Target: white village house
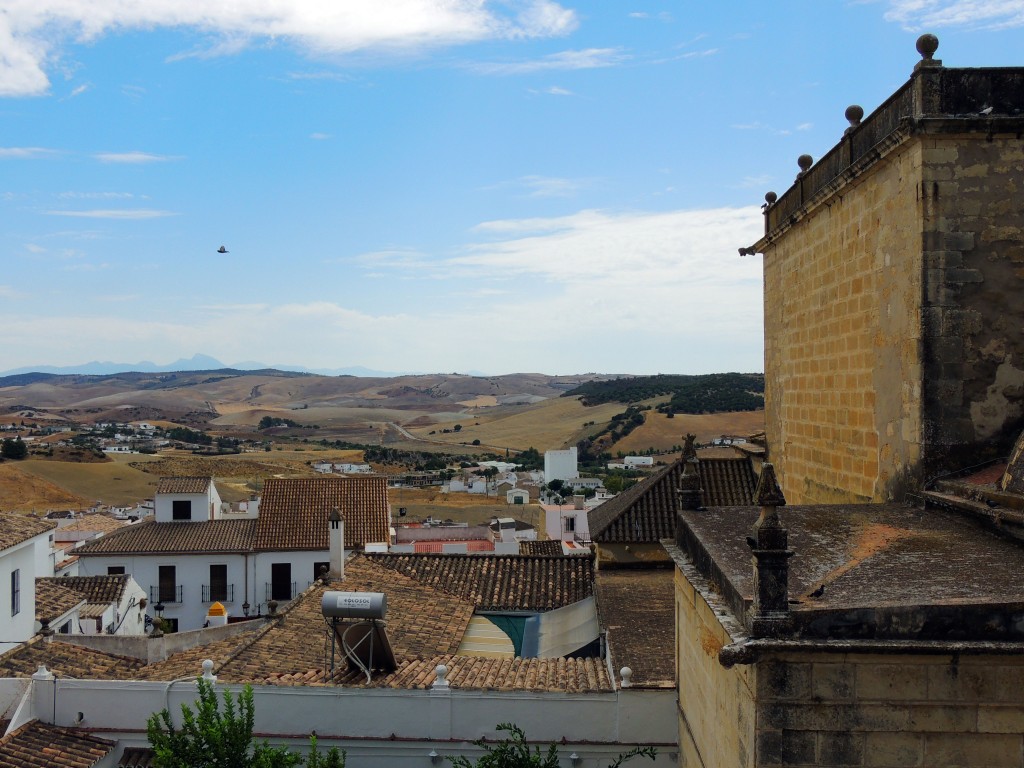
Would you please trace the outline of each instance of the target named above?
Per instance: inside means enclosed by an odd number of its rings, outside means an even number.
[[[34,582],[37,575],[51,575],[53,571],[50,553],[53,529],[57,526],[55,522],[21,515],[3,514],[0,518],[0,629],[0,654],[31,638],[35,633],[35,597]]]
[[[151,604],[171,631],[204,627],[211,604],[219,601],[233,617],[262,614],[271,600],[281,603],[291,600],[313,582],[329,561],[328,515],[337,508],[344,522],[344,548],[361,549],[368,543],[388,544],[390,540],[390,514],[384,476],[346,477],[325,476],[295,479],[270,478],[265,483],[257,517],[227,520],[212,477],[163,478],[157,490],[155,520],[134,525],[77,548],[82,575],[131,574],[147,592]]]

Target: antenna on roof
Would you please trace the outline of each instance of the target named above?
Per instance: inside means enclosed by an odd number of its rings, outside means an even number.
[[[339,644],[351,670],[359,670],[365,674],[367,683],[372,682],[372,671],[392,672],[397,669],[397,663],[385,630],[384,618],[387,610],[387,602],[385,593],[326,591],[323,595],[321,605],[323,617],[330,627],[331,641],[330,679],[333,679],[335,668],[335,649]],[[343,624],[343,619],[363,619],[357,623]]]

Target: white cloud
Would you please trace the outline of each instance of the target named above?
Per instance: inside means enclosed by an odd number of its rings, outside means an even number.
[[[57,194],[58,199],[133,199],[137,196],[133,193],[121,192],[82,192],[68,191]]]
[[[172,156],[162,155],[138,151],[114,153],[116,152],[95,153],[94,157],[101,162],[108,163],[139,164],[162,162],[178,159]]]
[[[490,62],[473,64],[475,70],[484,74],[503,75],[517,75],[549,70],[574,70],[611,67],[627,61],[630,57],[619,48],[591,48],[580,50],[569,50],[556,53],[537,59],[514,62]]]
[[[580,190],[593,185],[592,181],[580,179],[573,179],[529,175],[484,188],[490,190],[513,188],[525,190],[526,196],[536,198],[569,197],[575,196]]]
[[[13,299],[22,298],[23,295],[16,291],[12,286],[0,284],[0,298],[5,299]]]
[[[898,23],[905,29],[912,31],[958,26],[976,29],[1003,29],[1024,26],[1024,4],[1019,0],[890,0],[890,8],[883,17],[888,21]]]
[[[327,140],[332,138],[330,134],[319,132],[315,132],[310,134],[309,138],[313,140],[319,140],[317,141]]]
[[[4,158],[21,159],[31,159],[51,156],[58,153],[55,150],[37,147],[0,147],[0,159]]]
[[[322,71],[316,72],[293,72],[288,74],[287,79],[301,81],[307,80],[314,81],[325,81],[348,82],[352,80],[351,76],[340,72]]]
[[[715,55],[719,52],[719,48],[712,48],[699,51],[694,51],[683,54],[679,57],[685,59],[698,58],[702,58]]]
[[[577,372],[599,368],[624,372],[758,370],[761,366],[761,259],[738,257],[737,250],[763,235],[762,211],[752,207],[654,212],[582,210],[569,216],[494,220],[475,226],[467,243],[450,254],[434,254],[394,245],[347,259],[366,269],[342,285],[328,278],[306,288],[303,300],[278,298],[276,289],[240,302],[178,301],[152,306],[141,316],[137,304],[97,304],[94,315],[61,316],[55,313],[0,315],[0,343],[7,365],[72,363],[90,359],[177,359],[200,351],[226,361],[259,359],[269,363],[335,368],[338,359],[385,370],[452,370]],[[371,288],[393,298],[395,279],[431,280],[430,284],[403,293],[400,301],[381,301],[367,291],[367,273],[386,276],[388,288]],[[471,343],[420,343],[484,329],[486,335]],[[545,333],[523,334],[521,318]]]
[[[575,95],[572,91],[558,86],[551,86],[542,90],[528,89],[530,93],[560,96],[570,96]]]
[[[167,217],[177,215],[175,212],[149,209],[108,209],[104,210],[68,211],[53,210],[44,212],[48,215],[71,217],[122,220],[138,220]]]
[[[492,39],[515,39],[564,35],[577,26],[576,13],[551,0],[511,0],[504,2],[481,0],[353,0],[326,3],[321,0],[240,0],[230,3],[204,3],[175,0],[111,0],[107,2],[68,2],[64,0],[29,0],[7,4],[0,19],[0,96],[40,95],[50,89],[46,68],[58,59],[66,42],[93,42],[109,33],[160,27],[187,28],[209,36],[210,44],[178,56],[230,55],[254,41],[283,39],[313,54],[341,54],[369,50],[416,50],[427,46],[448,45]]]

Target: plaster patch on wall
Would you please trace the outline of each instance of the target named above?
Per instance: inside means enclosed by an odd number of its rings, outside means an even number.
[[[1024,395],[1024,370],[1014,367],[1009,359],[998,366],[993,383],[987,387],[984,400],[971,403],[970,410],[976,439],[986,439],[998,433],[1007,421],[1020,416],[1022,412],[1022,395]]]

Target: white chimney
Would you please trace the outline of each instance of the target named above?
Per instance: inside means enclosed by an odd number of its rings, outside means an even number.
[[[339,509],[336,507],[331,510],[329,517],[329,553],[330,571],[333,576],[339,579],[344,579],[344,523]]]

